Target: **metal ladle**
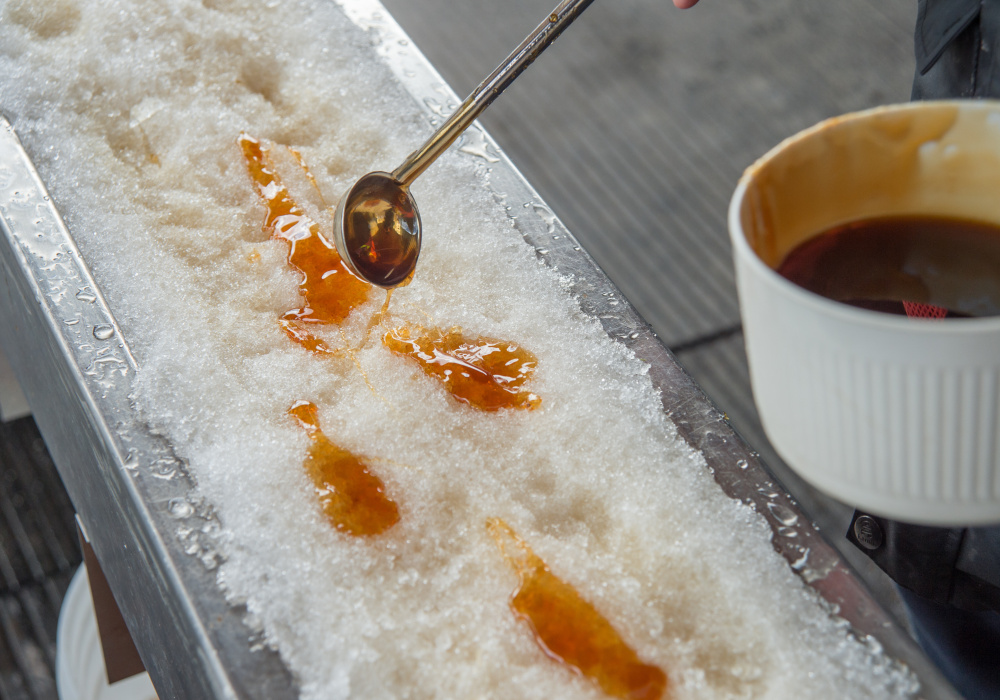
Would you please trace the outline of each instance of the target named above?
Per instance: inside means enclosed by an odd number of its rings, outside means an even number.
[[[415,179],[469,127],[472,123],[537,57],[594,0],[563,0],[550,14],[470,95],[455,112],[420,148],[415,151],[392,173],[378,171],[369,173],[360,178],[340,200],[335,215],[333,236],[335,245],[346,266],[359,277],[375,285],[390,289],[407,284],[412,279],[421,245],[421,224],[418,210],[408,188]]]

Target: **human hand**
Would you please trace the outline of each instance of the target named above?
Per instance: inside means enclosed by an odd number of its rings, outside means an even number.
[[[699,0],[673,0],[675,6],[681,9],[686,9],[694,6]]]

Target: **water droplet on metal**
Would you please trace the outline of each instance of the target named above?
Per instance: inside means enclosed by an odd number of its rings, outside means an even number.
[[[799,549],[802,553],[799,559],[791,563],[791,568],[796,571],[802,571],[807,565],[810,552],[811,551],[807,548],[803,549]]]
[[[459,151],[471,155],[478,157],[489,163],[494,163],[499,162],[499,158],[495,156],[491,153],[492,145],[488,143],[483,132],[476,128],[468,130],[463,136]]]
[[[793,511],[787,507],[779,503],[767,503],[768,509],[778,522],[785,526],[794,526],[798,521],[798,515]]]
[[[737,466],[742,470],[744,470],[748,468],[748,461],[745,459],[741,459],[737,462]]]
[[[97,299],[96,295],[91,288],[88,286],[79,289],[75,298],[84,303],[94,303]]]
[[[174,460],[161,458],[154,461],[151,467],[151,475],[156,478],[168,481],[173,479],[177,473],[177,465]]]
[[[133,452],[129,452],[124,461],[123,464],[126,470],[135,471],[138,469],[138,461],[137,457]]]
[[[93,329],[93,334],[95,338],[102,341],[110,339],[114,334],[114,329],[112,325],[108,324],[98,324]]]
[[[556,216],[552,210],[545,206],[537,204],[535,204],[534,207],[535,212],[545,223],[547,227],[547,233],[551,234],[555,232],[556,228],[555,224],[556,220]]]
[[[182,498],[173,498],[168,503],[168,512],[172,517],[179,518],[187,518],[194,514],[194,507],[186,500]]]

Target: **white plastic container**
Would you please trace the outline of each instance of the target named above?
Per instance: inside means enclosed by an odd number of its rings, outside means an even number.
[[[765,431],[782,458],[808,482],[841,501],[898,520],[931,524],[984,524],[1000,522],[1000,318],[917,320],[855,308],[815,295],[782,278],[774,271],[788,252],[813,235],[852,220],[902,214],[951,216],[1000,224],[1000,101],[956,101],[909,104],[875,109],[826,121],[783,142],[746,171],[731,201],[729,220],[753,392]]]
[[[81,565],[69,586],[60,611],[57,633],[56,682],[59,700],[156,700],[157,696],[147,674],[143,673],[110,685],[107,681],[95,614],[85,567]]]

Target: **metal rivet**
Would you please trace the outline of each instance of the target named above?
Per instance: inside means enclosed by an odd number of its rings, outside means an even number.
[[[872,550],[878,549],[881,546],[883,539],[882,531],[876,520],[870,516],[866,515],[861,515],[855,521],[853,527],[854,533],[856,538],[861,545],[867,549]]]

